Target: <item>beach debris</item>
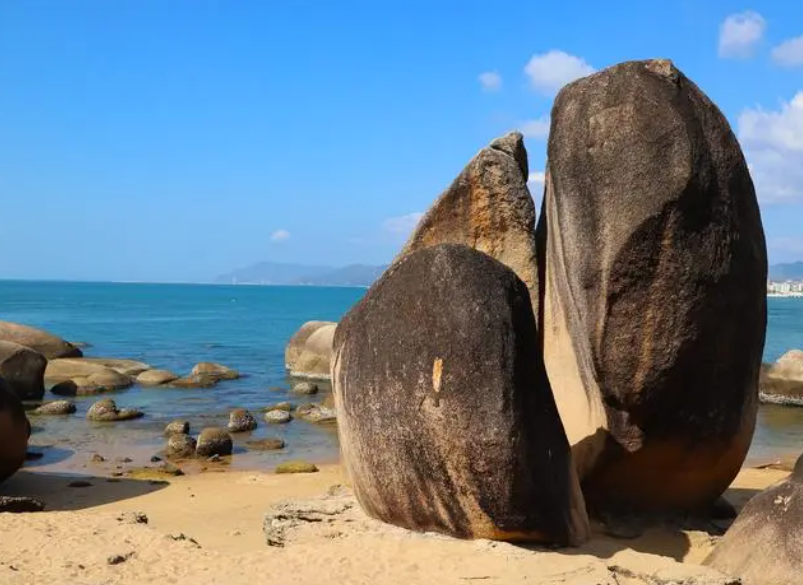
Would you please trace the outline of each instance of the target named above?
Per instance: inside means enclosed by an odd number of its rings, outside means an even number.
[[[9,341],[0,340],[0,375],[5,381],[8,387],[21,401],[37,401],[42,399],[45,391],[43,378],[47,363],[47,359],[41,354],[28,347]]]
[[[287,461],[279,464],[275,469],[275,474],[286,474],[309,473],[314,473],[320,471],[314,464],[303,461]]]
[[[292,392],[296,394],[307,395],[317,394],[319,390],[318,385],[312,382],[300,382],[293,387]]]
[[[165,457],[169,459],[182,459],[194,457],[196,450],[196,440],[187,434],[177,433],[173,433],[168,437],[165,449]]]
[[[140,511],[127,511],[121,512],[117,519],[119,522],[133,524],[148,524],[149,520],[147,515]]]
[[[193,538],[182,533],[176,534],[169,534],[165,537],[174,541],[186,542],[193,545],[197,548],[201,548],[201,545]]]
[[[441,244],[411,253],[384,274],[339,323],[334,343],[334,391],[341,404],[339,434],[343,459],[361,506],[370,516],[405,529],[433,531],[456,537],[501,540],[522,540],[559,545],[578,545],[589,538],[589,523],[568,444],[539,351],[539,337],[526,284],[511,269],[490,256],[463,245]],[[478,154],[461,179],[481,189],[501,190],[504,185],[518,186],[526,193],[526,176],[518,162],[526,158],[521,135],[515,133],[498,140]]]
[[[191,377],[210,378],[217,381],[226,380],[234,380],[241,377],[239,372],[221,364],[209,362],[202,362],[195,365],[191,371],[190,375]]]
[[[337,323],[322,321],[311,321],[304,324],[291,338],[285,350],[285,364],[291,376],[301,378],[321,379],[326,380],[330,379],[330,364],[332,353],[332,342]]]
[[[275,450],[279,450],[285,448],[285,441],[279,438],[271,437],[266,438],[249,440],[244,443],[247,449],[260,451]]]
[[[103,399],[93,404],[89,409],[86,416],[87,420],[98,422],[113,422],[130,420],[140,418],[145,414],[139,410],[127,408],[119,409],[113,399]]]
[[[292,415],[288,412],[284,410],[275,409],[269,411],[265,413],[264,417],[266,422],[270,424],[280,424],[289,423],[292,419]]]
[[[115,554],[111,555],[107,558],[107,564],[112,565],[116,565],[124,563],[134,555],[134,552],[129,552],[123,555],[119,554]]]
[[[42,404],[33,410],[32,414],[37,415],[66,415],[73,414],[78,410],[75,404],[66,400],[57,400]]]
[[[176,374],[167,370],[157,369],[152,369],[140,373],[136,378],[136,383],[137,383],[143,386],[158,386],[167,384],[179,378],[180,377]]]
[[[213,427],[202,429],[197,441],[196,454],[198,457],[207,458],[213,455],[227,456],[232,454],[233,449],[233,445],[231,437],[227,431],[221,428]]]
[[[175,434],[190,434],[190,423],[185,420],[174,420],[167,424],[164,430],[164,435],[169,436]]]
[[[31,349],[43,355],[46,359],[51,360],[58,358],[73,357],[81,357],[82,353],[80,349],[60,338],[45,331],[24,325],[0,320],[0,340],[13,342]]]
[[[239,433],[252,431],[257,428],[257,422],[253,415],[246,409],[239,408],[234,410],[230,413],[229,420],[227,427],[228,431],[232,433]]]
[[[40,500],[36,498],[24,496],[8,496],[0,495],[0,513],[18,513],[39,512],[45,510],[45,504]]]

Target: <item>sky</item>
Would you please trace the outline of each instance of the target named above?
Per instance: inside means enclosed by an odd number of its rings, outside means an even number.
[[[771,263],[803,259],[803,3],[675,0],[588,2],[433,1],[177,0],[0,0],[0,278],[142,281],[207,281],[224,272],[259,261],[336,265],[389,262],[419,218],[476,152],[495,137],[517,128],[526,135],[533,193],[540,197],[551,103],[562,84],[625,60],[669,57],[714,100],[726,115],[744,150],[758,191]]]

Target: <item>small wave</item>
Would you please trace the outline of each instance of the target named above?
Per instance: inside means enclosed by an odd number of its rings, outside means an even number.
[[[759,394],[759,398],[762,403],[793,406],[803,406],[803,398],[793,397],[774,394],[768,394],[761,392]]]

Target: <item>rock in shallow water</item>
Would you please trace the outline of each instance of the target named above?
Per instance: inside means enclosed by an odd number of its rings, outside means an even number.
[[[222,380],[231,380],[238,379],[240,376],[239,372],[228,367],[220,364],[209,362],[202,362],[193,367],[190,376],[192,377],[205,378],[210,378],[217,381]]]
[[[579,544],[588,538],[589,524],[569,448],[537,347],[538,337],[528,289],[512,270],[485,254],[464,246],[447,243],[412,253],[390,268],[338,325],[334,346],[333,380],[342,456],[361,506],[370,516],[405,528],[446,533],[458,537]]]
[[[715,105],[668,60],[626,62],[569,84],[558,95],[553,106],[544,207],[538,223],[539,266],[545,273],[541,283],[540,323],[544,359],[564,426],[571,442],[587,498],[600,502],[615,501],[646,508],[681,509],[705,507],[724,491],[738,473],[750,444],[756,419],[758,375],[765,333],[767,264],[764,235],[753,185],[741,149],[727,122]]]
[[[185,434],[185,435],[190,433],[190,422],[183,420],[174,420],[167,424],[164,430],[164,435],[169,436],[175,434]]]
[[[328,408],[320,404],[313,403],[300,405],[297,409],[295,413],[298,418],[309,422],[318,424],[335,423],[337,420],[336,412],[333,408]]]
[[[170,371],[157,369],[155,370],[150,370],[140,373],[136,378],[137,383],[144,386],[158,386],[170,383],[179,378],[179,376]]]
[[[0,513],[23,513],[44,511],[45,505],[42,501],[35,498],[23,496],[4,496],[0,495]]]
[[[267,412],[264,417],[266,422],[270,424],[280,424],[289,423],[292,419],[292,415],[288,412],[284,410],[280,410],[272,410]]]
[[[249,440],[245,442],[245,445],[248,449],[261,451],[270,450],[277,450],[282,449],[286,446],[284,440],[277,438],[266,438],[262,439]]]
[[[169,459],[181,459],[194,457],[196,453],[196,440],[187,434],[179,433],[175,433],[170,435],[167,441],[165,449],[165,456]]]
[[[231,455],[233,450],[233,445],[231,437],[227,431],[220,428],[210,427],[202,430],[197,440],[196,455],[203,458],[210,457],[214,455],[224,456]]]
[[[41,415],[67,415],[75,413],[77,409],[76,405],[74,403],[64,400],[58,400],[50,402],[41,405],[34,410],[32,414]]]
[[[138,410],[129,408],[119,409],[114,401],[110,399],[104,399],[93,404],[88,411],[86,417],[89,421],[104,422],[115,422],[135,419],[143,417],[144,413]]]
[[[41,354],[48,360],[71,357],[82,357],[82,352],[77,347],[45,331],[24,325],[0,320],[0,340],[13,342],[31,349]]]
[[[294,394],[308,395],[317,394],[319,390],[318,385],[311,382],[302,382],[295,385],[292,390]]]
[[[239,433],[252,431],[257,428],[257,421],[249,411],[245,409],[235,409],[230,414],[229,421],[227,427],[229,432],[234,433]]]
[[[275,472],[277,474],[313,473],[320,471],[314,464],[302,461],[288,461],[280,464],[276,467]]]

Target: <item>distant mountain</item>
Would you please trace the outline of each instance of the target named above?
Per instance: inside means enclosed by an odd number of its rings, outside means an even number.
[[[769,279],[773,281],[784,281],[791,280],[796,281],[803,280],[803,261],[796,262],[776,264],[769,267]]]
[[[356,264],[338,268],[323,266],[313,266],[268,262],[262,262],[218,276],[214,282],[224,284],[298,285],[323,286],[370,286],[384,271],[387,266],[377,266]]]

